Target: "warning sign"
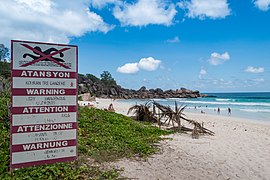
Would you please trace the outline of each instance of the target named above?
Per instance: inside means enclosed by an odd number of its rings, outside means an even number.
[[[77,159],[77,129],[78,125],[77,118],[77,91],[78,63],[77,56],[78,50],[77,46],[34,42],[20,41],[11,41],[12,49],[12,78],[11,135],[10,147],[11,159],[11,168],[19,168],[59,162],[69,161]]]

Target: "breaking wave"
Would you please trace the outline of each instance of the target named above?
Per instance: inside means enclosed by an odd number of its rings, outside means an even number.
[[[270,103],[266,103],[254,102],[217,102],[201,101],[179,101],[177,102],[192,104],[202,104],[206,105],[204,104],[219,105],[231,105],[246,106],[265,106],[270,107]]]
[[[220,101],[222,102],[226,101],[224,102],[229,101],[236,101],[233,99],[227,99],[217,98],[216,101]]]
[[[239,109],[240,111],[249,112],[259,112],[270,113],[270,110],[268,109]]]

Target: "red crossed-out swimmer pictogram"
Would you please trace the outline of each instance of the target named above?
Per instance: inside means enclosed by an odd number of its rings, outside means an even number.
[[[27,44],[20,44],[23,46],[27,48],[28,49],[32,50],[35,54],[39,55],[39,57],[34,58],[34,60],[25,64],[21,65],[21,67],[25,67],[33,64],[43,60],[44,62],[44,60],[48,61],[52,61],[60,66],[61,66],[67,69],[69,69],[71,68],[63,64],[56,60],[58,58],[56,58],[51,57],[57,54],[61,54],[59,55],[64,54],[61,52],[63,52],[70,49],[71,48],[65,48],[58,50],[52,50],[56,52],[49,52],[48,54],[44,53],[45,51],[43,53],[40,47],[37,48],[37,47],[34,48],[30,46]],[[30,56],[33,57],[33,55]],[[54,49],[53,47],[52,49]]]

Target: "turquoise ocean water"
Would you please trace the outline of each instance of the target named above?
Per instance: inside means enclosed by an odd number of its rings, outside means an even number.
[[[220,108],[220,115],[224,116],[228,116],[228,108],[231,108],[232,112],[230,116],[235,117],[245,118],[262,121],[266,121],[270,122],[270,92],[264,92],[256,93],[252,93],[204,93],[210,95],[214,96],[216,97],[198,98],[195,99],[191,98],[183,98],[161,99],[156,99],[154,100],[164,105],[168,105],[173,107],[175,100],[179,104],[187,105],[187,111],[201,113],[199,112],[203,111],[208,114],[217,114],[217,108]],[[124,100],[134,104],[137,103],[144,103],[148,100],[141,100],[135,99],[137,100]]]

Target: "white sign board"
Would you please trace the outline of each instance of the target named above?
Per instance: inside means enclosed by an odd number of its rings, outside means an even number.
[[[12,169],[67,161],[76,160],[78,156],[77,146],[78,148],[77,129],[78,125],[77,118],[78,117],[77,110],[77,92],[78,60],[77,58],[78,50],[77,46],[56,44],[34,42],[22,41],[11,41],[12,57],[12,76],[11,136],[10,146],[11,164]]]

